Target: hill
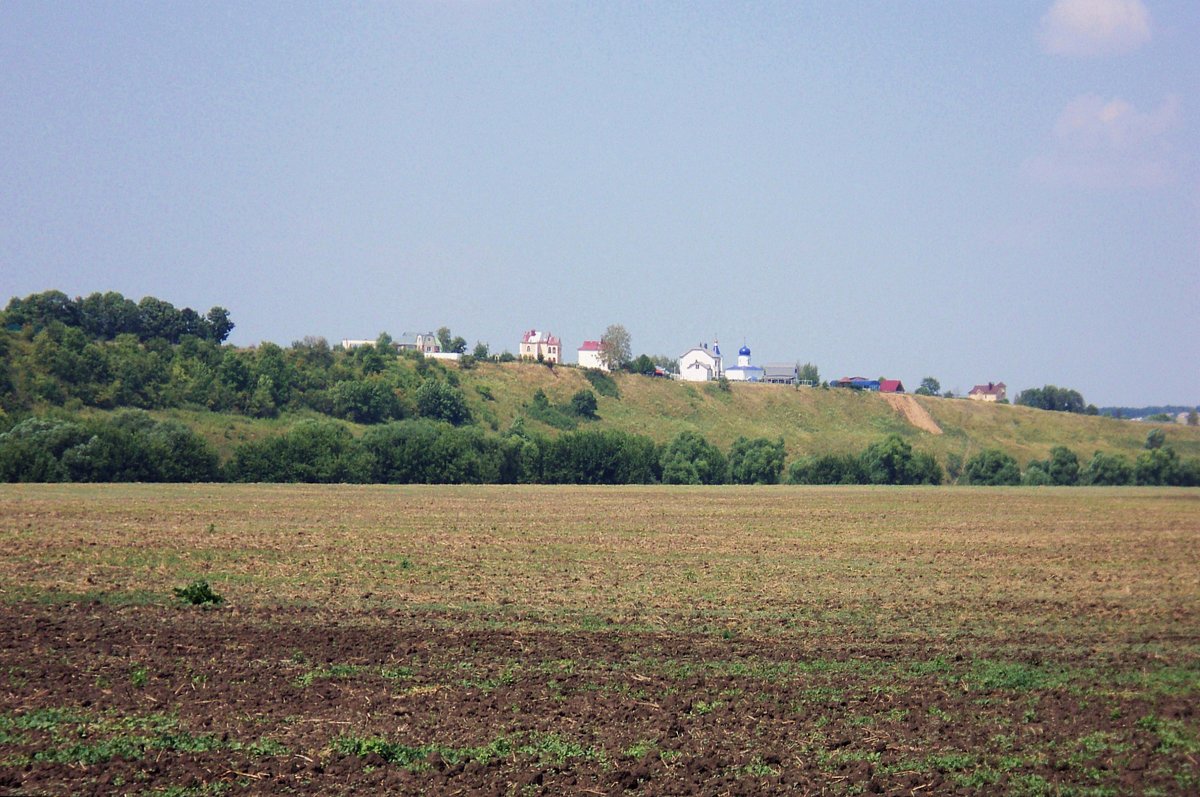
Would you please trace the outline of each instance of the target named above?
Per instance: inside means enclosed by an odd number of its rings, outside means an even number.
[[[1097,451],[1133,456],[1142,449],[1151,428],[1163,428],[1169,444],[1184,456],[1200,456],[1200,428],[1168,424],[1150,424],[966,400],[911,395],[892,397],[876,393],[832,388],[792,388],[768,384],[730,383],[726,392],[715,383],[688,383],[628,374],[611,375],[619,396],[597,395],[597,419],[588,426],[642,434],[664,444],[683,431],[694,431],[725,450],[739,437],[782,438],[789,458],[826,453],[855,453],[892,432],[943,462],[953,453],[966,459],[984,448],[1000,448],[1022,463],[1046,457],[1053,446],[1067,446],[1083,458]],[[529,363],[483,363],[458,373],[472,411],[500,432],[519,418],[551,435],[555,429],[528,419],[527,406],[536,390],[542,390],[551,402],[567,403],[575,392],[593,388],[583,370],[560,366],[552,369]],[[933,421],[941,433],[928,431],[904,411],[910,406]],[[493,397],[485,400],[479,389]]]

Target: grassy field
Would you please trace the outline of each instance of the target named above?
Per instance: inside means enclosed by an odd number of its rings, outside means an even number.
[[[11,643],[0,657],[9,685],[0,718],[0,785],[33,793],[94,787],[104,767],[81,764],[66,741],[82,732],[112,740],[132,793],[223,793],[262,790],[261,772],[297,794],[388,788],[449,794],[461,788],[522,794],[639,789],[644,793],[889,792],[965,790],[1009,794],[1187,794],[1200,788],[1200,491],[1179,489],[665,488],[286,486],[0,485],[0,597]],[[179,605],[171,590],[204,578],[227,602],[208,612]],[[159,774],[146,769],[147,750],[182,739]]]

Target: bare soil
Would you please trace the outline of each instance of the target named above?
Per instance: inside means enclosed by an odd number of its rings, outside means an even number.
[[[904,417],[906,421],[917,428],[935,435],[940,435],[944,432],[929,413],[910,395],[891,394],[881,393],[881,395],[890,406]]]
[[[1061,651],[1045,636],[1012,641],[1001,660],[986,640],[963,638],[894,643],[865,634],[852,640],[802,634],[765,636],[512,627],[446,611],[157,606],[19,602],[0,605],[0,794],[62,794],[747,794],[1190,793],[1200,779],[1195,743],[1195,646],[1148,638],[1124,652]]]

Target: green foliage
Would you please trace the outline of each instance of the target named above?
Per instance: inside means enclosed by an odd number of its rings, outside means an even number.
[[[660,475],[658,450],[649,438],[616,431],[580,431],[564,434],[553,441],[541,441],[541,482],[553,484],[640,484],[657,482]]]
[[[920,452],[914,452],[910,444],[898,435],[893,434],[881,441],[871,444],[861,457],[862,470],[866,477],[867,483],[886,485],[938,484],[942,481],[942,472],[940,467],[930,455]]]
[[[824,454],[818,456],[802,458],[792,463],[789,469],[788,481],[793,484],[821,485],[826,484],[868,484],[868,477],[862,466],[861,457],[852,455]]]
[[[572,411],[579,417],[587,419],[593,419],[597,418],[597,400],[595,395],[589,390],[580,390],[572,396],[570,404]]]
[[[371,481],[373,462],[361,446],[356,445],[348,429],[342,423],[326,420],[302,420],[282,435],[244,444],[238,447],[226,469],[227,478],[232,481],[249,482],[353,483]]]
[[[551,427],[563,430],[574,430],[578,424],[578,417],[570,405],[562,406],[551,404],[544,391],[539,388],[534,394],[530,403],[526,409],[528,417],[546,424]]]
[[[1154,428],[1147,434],[1144,446],[1145,450],[1154,450],[1162,448],[1166,441],[1166,437],[1165,433],[1162,429]]]
[[[421,484],[499,483],[517,481],[517,475],[509,447],[503,440],[486,436],[478,428],[456,428],[445,423],[421,419],[389,423],[371,428],[358,440],[357,453],[364,465],[365,481],[374,483]]]
[[[224,602],[224,598],[213,591],[206,580],[195,580],[185,587],[176,588],[172,591],[176,597],[192,605],[218,605]]]
[[[916,395],[935,396],[939,395],[941,388],[939,380],[933,377],[925,377],[918,388],[914,391]]]
[[[1087,409],[1083,398],[1079,392],[1071,389],[1057,387],[1053,385],[1047,385],[1041,388],[1032,388],[1022,391],[1016,399],[1016,404],[1046,410],[1079,413],[1085,413]]]
[[[1081,469],[1078,459],[1074,452],[1062,446],[1057,446],[1051,449],[1050,458],[1044,461],[1030,461],[1022,478],[1022,484],[1030,486],[1072,486],[1080,483]]]
[[[613,398],[619,398],[620,394],[616,382],[610,374],[598,369],[583,369],[582,373],[591,385],[595,392],[602,396]]]
[[[647,354],[640,354],[629,366],[629,370],[633,373],[643,375],[654,375],[656,366],[653,360]]]
[[[94,293],[85,298],[71,299],[60,291],[52,290],[22,298],[13,297],[5,309],[6,324],[18,328],[26,328],[35,333],[55,324],[78,329],[92,340],[111,340],[123,334],[133,334],[142,342],[158,338],[174,344],[189,336],[217,343],[223,342],[234,327],[227,310],[215,306],[204,317],[189,308],[178,310],[170,303],[153,297],[145,297],[136,304],[117,292]]]
[[[820,386],[821,382],[819,371],[816,365],[810,363],[806,363],[798,368],[797,376],[799,384],[813,386],[813,387]]]
[[[371,424],[402,418],[405,412],[394,387],[384,379],[376,376],[360,379],[348,379],[337,383],[328,391],[331,403],[330,414],[356,423]]]
[[[1099,486],[1120,486],[1132,484],[1134,480],[1134,473],[1133,468],[1125,457],[1118,454],[1109,454],[1097,451],[1081,474],[1081,482],[1088,485]]]
[[[1134,464],[1134,479],[1136,484],[1147,486],[1181,486],[1185,483],[1184,472],[1176,452],[1170,448],[1156,448],[1140,452]]]
[[[217,455],[203,439],[182,425],[171,421],[155,421],[139,411],[126,411],[110,418],[81,421],[35,417],[24,420],[0,436],[0,482],[47,482],[70,481],[95,482],[188,482],[217,480],[219,474]]]
[[[663,450],[660,460],[663,484],[720,484],[726,482],[727,462],[720,449],[709,443],[696,432],[686,431],[681,433]]]
[[[967,461],[963,474],[968,484],[992,486],[1013,485],[1020,484],[1021,476],[1018,464],[1012,456],[997,449],[985,449]]]
[[[736,484],[778,484],[784,466],[785,452],[782,438],[772,441],[764,438],[752,439],[741,437],[734,442],[728,457],[729,481]]]
[[[419,415],[430,420],[443,421],[457,426],[469,422],[471,418],[470,411],[466,404],[464,395],[459,388],[432,379],[424,382],[416,393],[416,402]]]
[[[622,325],[616,324],[608,327],[601,339],[600,359],[610,371],[615,371],[625,367],[632,359],[631,339],[627,330]]]

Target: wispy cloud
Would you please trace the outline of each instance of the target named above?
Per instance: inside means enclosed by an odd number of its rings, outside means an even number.
[[[1142,112],[1121,98],[1106,99],[1089,93],[1068,103],[1053,127],[1051,144],[1046,152],[1025,162],[1025,172],[1034,179],[1043,182],[1102,188],[1151,188],[1173,182],[1178,170],[1177,156],[1169,141],[1169,133],[1178,125],[1179,101],[1174,95],[1168,96],[1158,108],[1148,112]]]
[[[1141,0],[1057,0],[1041,20],[1038,37],[1044,51],[1051,54],[1088,57],[1120,54],[1134,50],[1149,41],[1151,37],[1150,15]]]

